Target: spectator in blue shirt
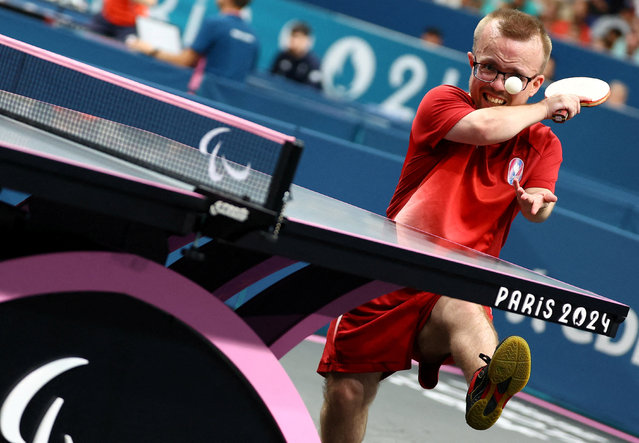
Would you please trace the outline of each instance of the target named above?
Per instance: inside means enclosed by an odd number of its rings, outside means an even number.
[[[251,0],[215,0],[220,12],[219,16],[205,19],[196,38],[191,47],[183,49],[180,53],[174,54],[154,48],[153,43],[139,40],[134,40],[127,42],[131,48],[156,58],[179,66],[194,67],[204,64],[204,73],[240,80],[244,79],[256,66],[259,47],[257,37],[251,26],[240,17],[240,10],[249,4]]]
[[[291,27],[287,48],[279,53],[278,53],[271,66],[270,74],[283,76],[291,80],[314,87],[318,89],[322,89],[321,63],[318,57],[311,51],[312,41],[312,32],[310,26],[303,22],[299,22]]]

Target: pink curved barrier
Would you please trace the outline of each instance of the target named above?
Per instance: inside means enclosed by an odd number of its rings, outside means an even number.
[[[0,262],[0,303],[35,295],[59,292],[113,292],[126,294],[156,307],[174,316],[197,331],[223,353],[242,373],[251,384],[268,408],[286,440],[292,442],[320,442],[313,422],[297,390],[275,356],[249,327],[229,308],[201,287],[176,273],[146,259],[128,254],[101,252],[67,252],[32,256]]]

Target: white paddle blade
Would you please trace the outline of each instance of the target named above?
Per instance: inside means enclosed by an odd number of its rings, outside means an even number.
[[[610,87],[608,83],[600,79],[588,77],[570,77],[553,82],[546,88],[545,95],[547,97],[563,94],[569,94],[581,96],[581,106],[596,106],[606,101],[610,93]],[[567,117],[567,111],[563,110],[553,115],[553,120],[557,122],[564,122]]]

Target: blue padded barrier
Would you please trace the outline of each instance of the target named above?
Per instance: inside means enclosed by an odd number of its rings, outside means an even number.
[[[636,168],[639,163],[639,145],[636,134],[632,128],[637,128],[639,121],[639,113],[633,108],[620,110],[603,105],[595,108],[582,108],[581,113],[574,119],[562,124],[547,123],[562,141],[564,162],[563,167],[576,174],[623,189],[635,194],[639,195],[639,175]]]
[[[410,127],[405,125],[402,127],[385,118],[362,107],[326,98],[320,92],[284,79],[263,74],[250,76],[246,84],[207,75],[198,91],[198,95],[212,99],[219,103],[229,104],[240,109],[249,109],[257,114],[268,115],[276,119],[286,121],[294,125],[308,128],[390,153],[404,156],[407,150]]]
[[[356,140],[360,144],[381,150],[382,151],[404,157],[407,151],[409,140],[410,130],[404,129],[400,129],[391,126],[385,127],[376,124],[365,122],[362,127],[359,136]]]
[[[180,91],[168,91],[174,94],[188,98],[193,101],[203,104],[210,107],[242,118],[282,133],[285,134],[294,134],[297,130],[297,126],[266,115],[256,113],[246,109],[240,108],[215,100],[205,98],[197,95],[187,94]]]
[[[199,95],[240,108],[300,126],[307,127],[346,140],[353,140],[358,132],[362,122],[358,116],[354,116],[347,111],[343,111],[336,107],[328,106],[319,102],[305,101],[300,98],[292,97],[282,93],[272,92],[228,79],[216,78],[206,75],[198,92]]]
[[[617,187],[576,174],[566,168],[562,168],[556,188],[556,193],[558,197],[557,207],[582,215],[615,228],[639,235],[639,193],[633,193]]]
[[[295,183],[299,185],[322,193],[379,214],[384,214],[398,180],[404,157],[383,152],[326,135],[310,129],[300,128],[295,136],[304,141],[305,147],[296,175]]]

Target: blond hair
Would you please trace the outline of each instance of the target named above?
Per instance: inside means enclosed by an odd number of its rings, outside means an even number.
[[[543,72],[548,61],[552,50],[552,42],[545,28],[539,19],[535,17],[515,9],[499,9],[483,17],[475,28],[473,42],[473,52],[475,52],[477,43],[483,31],[487,24],[493,21],[497,21],[497,28],[501,36],[514,40],[524,42],[538,37],[541,41],[544,53],[544,58],[540,73]]]

